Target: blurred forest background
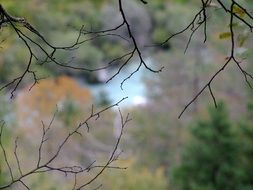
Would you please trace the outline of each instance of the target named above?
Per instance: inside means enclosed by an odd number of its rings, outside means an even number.
[[[147,6],[136,0],[124,0],[124,8],[138,42],[141,46],[146,60],[154,68],[165,67],[162,73],[155,74],[143,69],[126,82],[121,91],[122,75],[131,73],[131,65],[108,84],[104,84],[118,66],[98,72],[83,72],[64,69],[52,64],[34,64],[34,69],[42,80],[29,91],[32,81],[27,77],[17,91],[14,99],[10,100],[7,90],[1,93],[0,116],[6,123],[3,140],[7,153],[15,166],[13,152],[15,137],[19,136],[19,152],[23,168],[29,169],[33,163],[41,134],[41,120],[48,123],[57,108],[56,119],[46,147],[46,155],[50,155],[61,138],[84,118],[89,115],[92,103],[99,108],[116,102],[124,96],[130,97],[121,107],[124,113],[129,112],[133,120],[126,128],[120,148],[123,152],[117,164],[129,168],[125,170],[107,170],[93,185],[103,184],[102,189],[115,190],[230,190],[234,189],[253,190],[253,91],[247,86],[241,73],[231,64],[213,83],[213,91],[219,103],[218,109],[214,108],[210,94],[205,93],[185,112],[181,119],[177,119],[179,113],[222,64],[230,50],[229,40],[224,35],[228,30],[228,17],[223,17],[223,10],[213,9],[208,20],[208,41],[203,44],[203,33],[197,31],[186,53],[184,51],[190,33],[184,33],[162,46],[149,47],[149,45],[163,42],[167,37],[186,26],[200,7],[201,1],[197,0],[149,0]],[[98,30],[115,26],[121,22],[116,0],[1,0],[1,4],[13,15],[24,17],[54,45],[67,45],[75,41],[81,25],[88,29]],[[102,114],[100,119],[92,124],[91,132],[86,134],[84,138],[72,139],[66,148],[59,163],[87,164],[94,160],[102,161],[107,158],[118,135],[119,115],[114,109]],[[65,62],[69,61],[78,66],[94,68],[103,66],[116,57],[120,56],[129,49],[128,44],[120,38],[109,36],[84,43],[78,50],[68,52],[58,51],[57,58]],[[0,85],[4,85],[20,74],[27,63],[28,54],[22,43],[10,28],[1,29]],[[62,190],[71,188],[71,180],[66,177],[56,177],[51,173],[37,175],[27,180],[31,189],[39,189]],[[253,73],[252,40],[246,28],[239,23],[235,30],[239,45],[236,50],[236,55],[244,60],[244,66]],[[9,180],[8,171],[4,163],[4,156],[0,152],[0,185]],[[253,8],[253,2],[249,0],[240,0],[246,7]],[[121,30],[121,35],[127,35],[127,31]]]

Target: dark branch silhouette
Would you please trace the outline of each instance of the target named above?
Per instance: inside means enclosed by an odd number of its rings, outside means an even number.
[[[18,76],[0,88],[0,91],[8,87],[12,87],[11,96],[12,98],[16,90],[21,83],[25,76],[30,75],[32,76],[34,82],[32,86],[36,84],[39,80],[35,71],[30,68],[35,60],[41,65],[48,63],[52,63],[57,65],[66,69],[70,69],[89,72],[95,72],[101,70],[106,69],[112,66],[117,61],[122,61],[121,65],[117,72],[106,81],[108,82],[112,80],[112,79],[120,73],[122,69],[126,67],[133,59],[136,54],[140,60],[139,64],[136,68],[128,77],[123,80],[121,84],[121,89],[125,81],[130,78],[134,73],[138,72],[141,66],[143,66],[148,70],[155,73],[158,73],[162,71],[162,68],[155,70],[148,66],[145,61],[138,44],[132,32],[131,27],[127,19],[125,14],[123,5],[121,0],[118,1],[119,7],[119,11],[123,20],[122,23],[115,27],[110,29],[98,31],[87,31],[83,25],[80,29],[75,42],[68,46],[56,46],[52,44],[36,29],[28,22],[23,18],[14,17],[7,12],[0,3],[0,28],[4,26],[10,27],[14,30],[16,34],[24,44],[29,53],[29,57],[26,68],[24,69],[23,73]],[[127,53],[108,62],[105,66],[97,68],[76,67],[70,64],[72,60],[64,63],[59,61],[54,55],[58,50],[71,51],[77,49],[81,45],[89,41],[92,41],[98,38],[104,37],[111,36],[118,37],[129,42],[133,46],[131,51]],[[112,33],[123,27],[126,27],[129,36],[130,37],[126,38],[116,33]],[[39,48],[40,52],[46,56],[45,60],[39,60],[34,51],[33,46]],[[28,35],[32,35],[33,34],[38,37],[42,42],[38,42]],[[24,33],[23,28],[27,29],[30,33],[28,34]],[[51,48],[49,52],[46,47]],[[145,0],[141,2],[146,3]],[[22,27],[18,26],[21,25]],[[89,36],[86,38],[84,37]],[[47,47],[42,46],[44,45]]]
[[[33,26],[25,19],[21,17],[15,17],[8,13],[0,3],[0,30],[4,27],[8,27],[12,29],[23,44],[29,55],[26,65],[22,73],[0,87],[0,91],[9,87],[12,98],[25,77],[30,76],[33,80],[32,88],[40,80],[36,74],[36,71],[32,69],[32,65],[37,63],[42,66],[45,64],[54,64],[62,68],[90,72],[94,72],[112,67],[116,62],[120,62],[118,69],[106,82],[110,82],[134,59],[138,58],[138,63],[135,68],[136,69],[121,81],[121,89],[124,83],[143,67],[148,71],[155,73],[161,72],[163,68],[156,70],[146,64],[141,48],[133,33],[132,27],[127,17],[122,0],[118,0],[118,11],[121,17],[121,22],[112,28],[99,30],[87,30],[83,25],[77,33],[76,40],[67,46],[56,46],[52,44]],[[82,135],[80,129],[86,128],[88,134],[90,127],[89,123],[91,119],[99,119],[100,115],[110,109],[119,105],[125,98],[122,100],[95,113],[92,105],[90,116],[74,128],[67,136],[63,138],[56,151],[46,160],[42,159],[43,155],[43,149],[47,140],[47,135],[51,132],[57,111],[53,116],[49,124],[42,123],[42,132],[40,142],[36,154],[36,163],[30,171],[26,172],[22,169],[22,163],[19,157],[19,138],[15,138],[14,155],[16,166],[15,168],[11,165],[2,140],[4,133],[5,124],[2,120],[0,127],[0,147],[8,173],[9,180],[6,184],[0,185],[0,189],[4,189],[9,188],[16,184],[19,184],[26,189],[30,189],[28,184],[26,184],[25,179],[33,175],[37,174],[53,172],[72,176],[73,182],[73,190],[77,190],[82,189],[93,183],[106,169],[125,169],[125,167],[115,166],[111,164],[118,159],[119,155],[117,151],[126,125],[130,120],[128,114],[125,118],[119,109],[121,124],[121,130],[108,159],[105,163],[97,164],[95,160],[86,166],[76,165],[56,166],[53,162],[59,157],[62,150],[74,135]],[[225,15],[230,17],[229,23],[230,37],[230,53],[221,67],[213,74],[209,80],[191,100],[187,104],[179,115],[179,119],[183,114],[200,95],[207,89],[210,94],[211,98],[215,106],[217,106],[216,98],[212,88],[212,84],[216,78],[231,62],[236,65],[243,75],[246,82],[250,88],[253,88],[250,82],[253,78],[252,74],[246,71],[241,65],[241,61],[236,57],[235,52],[236,45],[235,38],[234,21],[236,20],[242,23],[252,32],[252,27],[253,15],[242,5],[234,0],[229,1],[229,7],[219,0],[200,0],[200,8],[186,27],[168,37],[160,44],[155,44],[162,46],[166,44],[173,38],[177,37],[185,32],[190,31],[189,39],[186,43],[185,52],[187,51],[194,35],[198,30],[203,29],[204,38],[202,43],[205,43],[208,39],[207,33],[208,29],[208,19],[211,15],[207,14],[207,10],[213,9],[212,3],[215,3],[219,8],[223,10]],[[56,52],[60,50],[67,51],[73,51],[80,47],[84,43],[108,36],[119,38],[127,42],[132,49],[122,55],[111,60],[103,67],[91,68],[73,66],[72,60],[64,62],[59,61],[56,57]],[[77,181],[77,177],[96,168],[99,170],[94,177],[80,184]],[[245,17],[241,17],[238,13],[233,10],[236,6],[244,12]],[[35,52],[35,48],[39,49],[40,53],[44,55],[44,59],[40,60]],[[126,29],[128,36],[123,36],[119,33],[119,29]],[[144,0],[139,0],[144,5],[149,4]],[[35,35],[40,41],[34,40]],[[95,189],[102,188],[99,184]]]
[[[208,90],[211,96],[215,106],[217,106],[216,99],[211,87],[213,82],[218,75],[225,69],[230,62],[234,62],[243,75],[248,86],[252,89],[252,86],[249,79],[253,80],[253,75],[241,67],[241,61],[239,61],[235,54],[236,43],[235,42],[234,20],[236,19],[241,22],[247,27],[249,28],[250,32],[252,32],[253,24],[250,23],[253,22],[253,17],[250,12],[239,3],[234,0],[230,1],[230,7],[226,7],[226,6],[222,1],[218,0],[217,1],[211,0],[201,0],[201,8],[195,15],[191,22],[184,28],[176,33],[173,34],[166,39],[160,44],[156,44],[162,46],[169,42],[173,38],[189,30],[192,31],[186,44],[185,53],[188,48],[193,36],[196,32],[198,30],[203,26],[204,40],[204,44],[207,40],[207,29],[208,17],[206,13],[206,9],[212,9],[212,3],[216,2],[218,7],[225,11],[225,15],[231,16],[228,25],[229,23],[230,37],[231,44],[230,49],[230,56],[226,57],[226,61],[223,65],[217,72],[212,75],[210,79],[192,99],[188,102],[179,115],[178,118],[180,118],[183,114],[198,97],[206,90]],[[246,17],[242,17],[234,10],[236,6],[238,7],[245,13]]]
[[[127,124],[131,120],[128,113],[126,117],[124,117],[119,108],[118,110],[120,115],[121,127],[120,134],[117,138],[109,158],[105,164],[96,165],[96,160],[91,163],[87,166],[76,165],[72,166],[66,166],[62,167],[54,166],[54,162],[60,155],[64,147],[74,135],[82,135],[81,129],[86,128],[88,133],[90,128],[89,123],[92,119],[98,120],[101,114],[114,107],[118,107],[120,103],[126,99],[125,97],[118,102],[99,111],[95,112],[92,110],[90,116],[80,123],[64,138],[50,158],[42,160],[42,150],[46,141],[48,140],[46,137],[48,133],[50,133],[57,111],[53,116],[50,122],[47,126],[42,121],[42,131],[41,140],[39,144],[37,160],[33,168],[26,172],[22,171],[21,164],[17,154],[18,144],[18,139],[15,140],[15,145],[14,152],[17,164],[18,176],[14,175],[14,170],[11,166],[9,162],[9,158],[6,153],[6,151],[2,142],[2,137],[4,134],[4,128],[5,124],[3,121],[0,127],[0,146],[3,153],[4,160],[9,172],[11,178],[6,184],[0,185],[0,189],[5,189],[10,187],[17,183],[21,183],[25,188],[29,189],[28,185],[23,181],[27,178],[31,176],[36,174],[54,172],[58,173],[62,173],[65,175],[69,175],[73,176],[74,185],[73,190],[79,190],[89,185],[93,182],[102,174],[104,170],[109,169],[126,169],[125,167],[113,166],[112,163],[117,160],[120,154],[117,153],[118,148],[123,135],[123,131]],[[76,180],[77,176],[84,175],[88,172],[96,168],[100,168],[100,169],[95,176],[87,181],[77,184]],[[76,186],[79,185],[79,187]]]

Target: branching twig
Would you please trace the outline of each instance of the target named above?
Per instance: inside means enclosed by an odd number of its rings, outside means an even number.
[[[252,87],[249,79],[253,80],[253,75],[251,74],[241,67],[240,63],[237,59],[235,55],[235,51],[236,45],[235,41],[234,20],[236,19],[240,21],[247,26],[252,33],[253,24],[250,23],[253,22],[253,17],[247,9],[246,9],[239,3],[234,0],[232,0],[229,8],[227,8],[223,2],[219,0],[217,0],[218,5],[230,16],[229,26],[231,37],[230,36],[231,45],[230,54],[226,61],[220,69],[214,73],[210,79],[192,99],[188,103],[183,109],[179,115],[179,119],[182,115],[197,98],[198,98],[207,88],[211,96],[215,106],[217,106],[217,102],[212,90],[212,83],[217,76],[225,69],[230,62],[234,62],[237,66],[244,76],[246,82],[251,89]],[[203,25],[204,43],[206,42],[207,38],[207,20],[208,18],[206,12],[207,8],[211,7],[212,0],[201,0],[201,9],[197,12],[192,20],[186,27],[179,31],[173,34],[162,42],[162,43],[158,45],[163,45],[169,42],[173,38],[189,30],[191,30],[190,36],[186,45],[185,51],[187,50],[191,41],[193,36],[198,29]],[[236,6],[243,11],[247,18],[241,17],[235,10]]]
[[[76,190],[80,190],[84,188],[85,187],[90,184],[98,178],[103,172],[113,161],[117,160],[116,152],[118,148],[121,138],[123,134],[123,130],[128,122],[132,119],[129,118],[129,114],[128,113],[125,119],[124,119],[122,114],[119,108],[120,117],[121,121],[121,129],[120,133],[113,150],[110,157],[107,162],[97,174],[98,175],[96,175],[91,179],[87,182],[78,187]]]
[[[130,23],[129,22],[126,16],[123,5],[122,0],[118,0],[119,10],[122,20],[121,24],[120,24],[117,26],[110,29],[103,30],[97,31],[92,31],[84,30],[84,33],[87,34],[100,34],[116,31],[121,28],[125,27],[129,36],[130,40],[131,38],[132,50],[129,54],[124,55],[129,57],[121,64],[121,65],[115,74],[110,77],[107,81],[107,83],[109,82],[119,74],[133,59],[136,54],[139,60],[139,64],[136,67],[134,71],[132,72],[126,78],[125,77],[121,83],[121,89],[123,89],[123,84],[129,79],[137,72],[138,72],[141,66],[145,67],[148,71],[155,73],[158,73],[162,71],[163,67],[157,70],[152,69],[151,67],[147,65],[145,61],[140,48],[134,35],[133,34]],[[147,2],[143,0],[140,0],[142,3],[147,4]]]
[[[31,70],[33,62],[36,61],[42,65],[50,62],[67,69],[79,70],[80,71],[93,72],[105,69],[111,67],[113,62],[119,61],[123,61],[122,65],[119,69],[107,82],[108,82],[121,72],[121,70],[127,66],[136,54],[138,56],[140,63],[132,73],[121,82],[121,88],[126,80],[130,78],[133,74],[137,72],[142,65],[148,70],[155,73],[162,71],[162,68],[155,70],[148,66],[145,62],[138,44],[134,36],[130,25],[126,17],[122,3],[122,0],[118,0],[119,7],[119,11],[122,18],[122,23],[115,27],[110,29],[98,31],[89,31],[85,30],[83,25],[80,29],[77,38],[75,42],[68,46],[56,46],[50,43],[39,31],[23,18],[14,17],[5,10],[0,3],[0,27],[5,24],[11,27],[15,32],[20,39],[24,44],[29,54],[29,58],[25,69],[22,74],[15,78],[11,81],[0,87],[0,91],[8,87],[12,87],[11,93],[11,97],[13,97],[15,92],[23,80],[26,75],[31,74],[34,81],[33,86],[37,83],[39,79],[36,75],[35,71]],[[66,63],[59,62],[55,56],[54,58],[55,53],[59,50],[63,50],[68,51],[77,49],[81,45],[89,41],[92,41],[98,38],[106,37],[111,36],[118,37],[126,41],[128,41],[133,48],[131,52],[115,58],[103,67],[91,68],[79,67],[71,65],[68,62]],[[123,27],[126,27],[130,40],[117,33],[112,33]],[[39,48],[40,52],[47,57],[43,60],[38,60],[33,49],[33,46]],[[28,35],[33,34],[38,37],[42,41],[39,43],[34,40]],[[27,29],[29,33],[27,34],[23,32],[23,28]],[[88,38],[82,40],[80,36],[88,36]],[[21,30],[17,24],[24,26]],[[147,4],[147,1],[141,0],[142,3]],[[47,50],[43,45],[49,48],[51,50]],[[126,57],[128,57],[126,61],[122,60]]]
[[[0,146],[2,150],[4,156],[5,162],[9,171],[11,178],[11,180],[4,185],[0,185],[0,189],[5,189],[11,187],[16,183],[20,183],[27,189],[29,189],[29,185],[25,184],[23,180],[35,174],[46,173],[56,171],[68,175],[68,174],[73,175],[74,184],[73,189],[80,189],[90,184],[102,174],[105,169],[126,169],[125,167],[113,166],[110,164],[116,160],[117,160],[118,156],[116,153],[121,139],[123,134],[123,130],[128,122],[130,121],[128,114],[124,120],[122,113],[119,109],[119,111],[121,118],[121,132],[116,142],[112,151],[111,155],[108,160],[104,165],[95,165],[96,160],[89,165],[85,167],[86,166],[73,166],[55,167],[53,163],[59,156],[63,148],[75,134],[80,134],[79,130],[84,126],[89,128],[89,121],[92,119],[98,119],[101,114],[114,107],[118,106],[122,102],[127,98],[124,98],[116,103],[94,113],[94,108],[92,108],[92,111],[89,117],[82,122],[71,132],[65,137],[51,157],[47,160],[42,161],[42,149],[44,144],[47,139],[46,138],[47,133],[50,132],[53,122],[55,118],[56,112],[55,113],[47,127],[42,121],[42,137],[39,145],[37,162],[33,169],[27,172],[22,172],[20,165],[20,162],[17,155],[17,150],[18,144],[16,138],[14,152],[18,166],[19,173],[19,177],[14,177],[4,146],[2,143],[2,138],[4,123],[1,125],[0,136]],[[77,176],[85,172],[88,172],[96,168],[102,168],[95,176],[95,177],[86,182],[82,184],[77,188]]]
[[[10,166],[6,152],[6,151],[2,142],[3,130],[5,123],[2,121],[1,121],[2,123],[0,127],[0,146],[3,153],[4,160],[8,168],[10,175],[12,183],[14,180],[14,178],[11,166]]]

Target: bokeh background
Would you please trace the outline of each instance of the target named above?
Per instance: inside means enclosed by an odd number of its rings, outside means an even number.
[[[123,91],[119,85],[137,66],[139,59],[133,59],[125,69],[109,83],[105,83],[119,68],[120,63],[116,63],[114,67],[97,72],[84,72],[61,68],[53,64],[34,64],[33,68],[42,80],[29,91],[33,78],[26,77],[18,89],[14,98],[10,99],[10,88],[1,92],[0,118],[6,122],[3,142],[12,165],[16,166],[13,151],[15,137],[19,137],[19,152],[23,170],[29,170],[35,163],[42,129],[41,121],[48,123],[57,109],[56,117],[47,143],[43,153],[45,159],[52,154],[66,134],[90,114],[92,103],[98,109],[114,103],[124,97],[129,96],[120,106],[123,113],[130,113],[132,120],[124,131],[123,140],[119,147],[122,152],[119,160],[114,164],[129,168],[125,170],[107,170],[90,188],[103,184],[102,189],[115,190],[177,190],[219,190],[234,189],[253,190],[253,110],[252,91],[245,82],[243,76],[235,64],[231,63],[212,84],[213,93],[219,102],[217,110],[215,109],[209,92],[204,92],[178,120],[178,116],[184,107],[208,81],[213,74],[221,67],[230,51],[229,36],[223,35],[230,30],[228,24],[229,17],[224,16],[224,11],[214,5],[208,13],[208,41],[204,43],[203,30],[197,31],[193,37],[188,49],[184,51],[191,32],[186,32],[172,39],[163,46],[149,46],[161,42],[187,25],[201,6],[201,0],[149,0],[147,6],[136,0],[124,0],[124,7],[135,37],[143,52],[143,56],[150,67],[157,68],[164,66],[163,72],[156,74],[143,68],[123,84]],[[13,15],[24,17],[51,43],[57,45],[68,45],[75,41],[82,24],[88,30],[98,30],[118,25],[121,21],[116,0],[1,0],[1,4]],[[67,163],[87,165],[95,160],[102,163],[108,157],[119,134],[120,115],[115,108],[101,115],[100,119],[91,123],[91,131],[73,139],[69,142],[56,164],[63,165]],[[57,59],[79,66],[94,68],[104,66],[111,60],[122,55],[132,47],[121,38],[109,36],[86,42],[76,50],[67,52],[57,51]],[[11,81],[22,72],[27,63],[29,53],[20,40],[10,28],[6,27],[0,30],[1,45],[0,70],[0,82],[2,86]],[[33,189],[65,190],[72,187],[73,179],[67,176],[51,174],[42,174],[26,179],[26,183]],[[244,60],[243,67],[252,72],[252,40],[249,32],[243,24],[236,23],[236,56]],[[2,152],[0,152],[0,185],[10,180]],[[253,2],[249,0],[239,1],[252,10]],[[78,180],[86,180],[94,175],[92,171]],[[127,37],[126,27],[117,32]],[[11,189],[21,189],[18,185]]]

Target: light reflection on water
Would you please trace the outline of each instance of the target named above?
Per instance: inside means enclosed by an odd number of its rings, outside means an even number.
[[[144,77],[150,72],[142,66],[139,71],[134,74],[131,78],[125,81],[123,85],[123,91],[121,88],[121,82],[131,74],[137,68],[138,64],[139,63],[131,63],[128,67],[121,71],[117,76],[107,83],[95,84],[97,85],[83,84],[85,83],[79,81],[83,87],[84,86],[88,87],[91,91],[94,97],[98,97],[101,92],[105,92],[110,101],[113,103],[118,101],[124,97],[129,97],[120,105],[125,106],[130,106],[134,105],[145,104],[147,101],[147,90],[144,83]],[[109,78],[114,75],[117,71],[117,69],[113,70],[112,70],[107,73],[107,78]],[[151,65],[151,60],[149,59],[145,61],[149,65]]]

